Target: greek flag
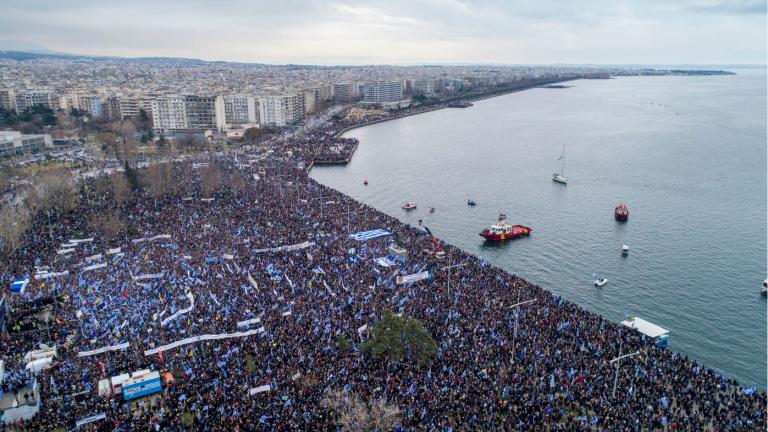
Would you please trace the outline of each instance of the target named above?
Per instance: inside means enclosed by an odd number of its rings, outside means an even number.
[[[361,241],[365,241],[380,237],[387,236],[391,235],[391,233],[383,229],[377,229],[355,233],[350,235],[349,238],[354,240]]]
[[[29,282],[28,278],[24,279],[16,279],[10,286],[10,291],[20,293],[24,293],[26,287]]]

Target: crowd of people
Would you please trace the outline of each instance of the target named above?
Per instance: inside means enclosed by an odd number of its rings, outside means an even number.
[[[120,202],[103,195],[109,176],[84,179],[77,209],[35,223],[1,277],[6,287],[19,276],[31,279],[23,293],[9,293],[7,321],[32,302],[54,303],[53,322],[49,329],[11,330],[0,338],[6,371],[24,370],[23,355],[44,343],[58,348],[52,367],[38,373],[40,412],[17,426],[20,430],[72,430],[78,420],[104,413],[104,418],[82,426],[87,430],[336,430],[341,414],[325,402],[335,393],[365,401],[384,400],[399,411],[395,430],[764,430],[766,426],[766,394],[745,390],[734,381],[678,353],[660,347],[637,332],[582,309],[554,293],[490,265],[476,257],[443,243],[441,249],[457,267],[448,274],[429,233],[394,219],[312,180],[306,172],[315,156],[313,139],[296,139],[262,155],[223,155],[207,162],[223,172],[221,186],[208,196],[201,187],[205,164],[174,163],[170,182],[186,186],[153,198],[140,191]],[[435,359],[426,367],[371,358],[360,346],[370,335],[367,331],[389,310],[420,320],[439,346]],[[119,396],[99,395],[99,380],[144,369],[168,372],[175,378],[164,383],[159,397],[129,402]],[[125,228],[110,238],[97,235],[87,221],[109,210],[124,216]],[[387,256],[392,241],[407,250],[407,255],[383,264],[374,259]],[[391,234],[360,242],[349,234],[382,228]],[[430,278],[398,286],[395,278],[429,270]],[[244,188],[230,188],[226,179],[235,171],[247,180]],[[219,336],[165,349],[168,344],[203,334]],[[620,362],[613,393],[616,365],[609,360],[635,350],[640,354]],[[335,128],[316,132],[317,140],[335,139]],[[511,310],[513,304],[531,300],[535,301]]]

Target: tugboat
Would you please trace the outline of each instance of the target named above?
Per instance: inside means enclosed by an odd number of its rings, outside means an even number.
[[[628,219],[628,214],[629,214],[627,206],[624,204],[620,204],[616,206],[614,211],[615,219],[620,222],[626,222]]]
[[[472,207],[476,205],[476,202],[474,200],[468,199],[467,204],[468,206],[472,206]]]
[[[406,202],[402,207],[403,210],[413,210],[417,208],[417,206],[415,202]]]
[[[484,229],[479,235],[483,237],[488,241],[498,241],[511,240],[523,236],[529,236],[532,230],[530,227],[519,225],[510,225],[500,218],[499,222]]]

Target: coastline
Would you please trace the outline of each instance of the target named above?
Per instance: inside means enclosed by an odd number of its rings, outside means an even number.
[[[447,106],[440,106],[420,111],[403,114],[346,127],[340,130],[335,136],[340,138],[347,132],[356,129],[388,121],[447,108]],[[687,353],[672,349],[664,348],[675,355],[689,357],[692,362],[696,362],[700,365],[706,368],[724,376],[733,381],[737,381],[746,388],[752,385],[757,385],[761,392],[766,390],[765,383],[756,383],[742,384],[742,381],[726,373],[721,370],[705,364],[701,365],[701,360]],[[498,96],[536,88],[547,88],[542,85],[537,85],[522,89],[518,89],[490,95],[485,95],[478,97],[465,99],[474,101],[488,99]],[[588,308],[576,303],[572,303],[587,314],[596,314],[613,325],[621,327],[621,323],[610,319],[602,313]],[[399,216],[391,216],[375,208],[374,209],[378,212],[386,217],[392,217],[401,223],[408,226],[415,232],[423,233],[423,229],[419,226],[414,225],[401,219]],[[475,258],[481,259],[481,257],[458,246],[436,237],[439,241],[445,245]],[[368,206],[369,204],[362,202],[358,199],[338,190],[331,186],[316,181],[320,184],[337,192],[348,199],[352,199],[361,204]],[[551,290],[546,286],[541,286],[542,289],[554,295],[558,294]],[[505,269],[497,267],[502,271],[513,276],[518,277],[517,275]],[[345,162],[349,162],[354,155],[353,153]],[[311,166],[307,170],[308,174],[312,166]],[[580,79],[575,77],[573,80]]]

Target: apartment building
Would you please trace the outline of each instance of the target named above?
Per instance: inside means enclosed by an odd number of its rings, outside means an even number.
[[[235,95],[225,95],[216,97],[215,105],[216,115],[216,124],[219,130],[222,131],[258,124],[259,122],[259,108],[257,99],[253,96]]]
[[[40,105],[52,108],[57,110],[58,106],[57,100],[52,103],[52,99],[56,97],[47,91],[22,91],[20,92],[16,92],[15,97],[15,108],[17,112],[21,112],[28,108],[36,105]]]
[[[374,82],[366,82],[360,85],[360,91],[363,103],[379,103],[396,102],[403,99],[403,81],[376,81]]]
[[[259,104],[260,124],[281,127],[294,123],[304,117],[305,111],[305,97],[304,93],[297,93],[293,94],[273,95],[261,96],[258,98]]]

